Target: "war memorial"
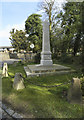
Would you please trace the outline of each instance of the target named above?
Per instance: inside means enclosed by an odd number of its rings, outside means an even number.
[[[41,75],[52,74],[65,74],[69,72],[73,72],[74,71],[69,68],[70,67],[61,66],[63,65],[53,64],[52,58],[52,54],[50,49],[50,45],[49,30],[49,23],[46,19],[43,23],[43,35],[42,48],[41,57],[40,64],[36,65],[29,65],[25,67],[24,68],[27,76],[32,76],[37,75],[37,76]]]

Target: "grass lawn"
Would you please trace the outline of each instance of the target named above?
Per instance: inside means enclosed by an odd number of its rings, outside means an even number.
[[[26,78],[26,77],[25,72],[23,66],[25,65],[17,64],[17,66],[11,65],[8,66],[9,72],[9,74],[12,76],[16,74],[14,73],[21,72],[22,74],[26,79],[25,79],[24,83],[25,85],[25,89],[17,91],[12,88],[13,84],[14,78],[9,77],[7,78],[3,78],[2,81],[2,95],[3,101],[9,105],[11,107],[17,111],[24,114],[26,117],[31,118],[81,118],[83,113],[82,112],[82,105],[75,104],[71,104],[67,102],[66,97],[67,96],[63,93],[64,89],[67,92],[70,85],[71,84],[68,84],[56,87],[49,88],[33,85],[36,84],[44,85],[46,86],[57,85],[65,82],[69,82],[74,77],[80,76],[80,74],[76,73],[69,74],[65,75],[54,75],[46,76],[36,77]],[[28,80],[34,83],[35,84],[32,84],[28,82]]]

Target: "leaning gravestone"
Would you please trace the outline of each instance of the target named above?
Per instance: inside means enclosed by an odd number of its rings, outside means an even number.
[[[20,73],[16,73],[15,76],[13,84],[13,88],[17,90],[22,89],[26,88],[25,87],[23,83],[24,81],[22,77],[22,74]]]
[[[4,63],[3,68],[3,72],[2,73],[4,77],[8,77],[8,68],[7,63]]]
[[[67,98],[70,103],[80,103],[78,104],[82,103],[82,99],[81,86],[80,79],[76,78],[73,78],[71,86],[68,92],[68,94]]]

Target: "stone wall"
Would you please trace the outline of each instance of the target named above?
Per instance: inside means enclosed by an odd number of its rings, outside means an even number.
[[[0,61],[6,60],[9,59],[20,59],[25,60],[26,57],[26,60],[33,60],[36,54],[36,53],[31,54],[33,53],[25,53],[27,54],[21,53],[6,53],[2,52],[1,54],[0,52]]]
[[[0,52],[0,61],[1,61],[5,60],[10,59],[9,53],[6,53]]]
[[[10,53],[10,58],[13,59],[18,59],[19,58],[23,60],[26,58],[27,60],[31,60],[34,59],[34,58],[36,54],[35,53],[33,54],[29,53],[31,54],[27,53],[25,54],[23,53]]]
[[[10,53],[9,56],[10,54],[10,59],[18,59],[17,53]]]

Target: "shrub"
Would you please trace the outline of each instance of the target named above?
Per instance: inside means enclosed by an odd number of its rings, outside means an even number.
[[[60,59],[60,61],[62,61],[64,63],[72,63],[73,61],[72,60],[72,56],[70,56],[65,53],[64,55],[63,53]]]
[[[82,94],[84,97],[84,77],[82,77],[81,79],[80,77],[81,83]]]
[[[40,54],[41,53],[37,53],[34,58],[36,64],[39,64],[41,59]]]

